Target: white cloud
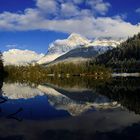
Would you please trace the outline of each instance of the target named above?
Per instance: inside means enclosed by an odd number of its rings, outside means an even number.
[[[42,10],[44,10],[42,11],[48,14],[52,13],[56,13],[58,9],[58,4],[56,0],[36,0],[36,4],[39,9]]]
[[[102,0],[87,0],[87,5],[90,5],[93,10],[98,12],[103,15],[105,15],[111,5],[109,4],[111,3],[105,2]]]
[[[127,13],[121,13],[123,14],[115,15],[113,18],[120,20],[126,20],[128,17]]]
[[[33,51],[26,50],[12,49],[11,50],[3,52],[3,55],[4,65],[27,65],[27,64],[32,62],[37,61],[43,57],[45,55],[41,54],[38,54]]]
[[[136,8],[136,13],[140,13],[140,8],[138,8],[137,10]]]
[[[16,44],[9,44],[5,46],[6,48],[10,49],[17,48],[19,46]]]
[[[87,1],[79,0],[73,0],[73,4],[71,0],[67,0],[67,2],[64,0],[35,0],[36,2],[36,8],[29,8],[25,9],[24,13],[16,13],[6,12],[0,13],[0,30],[15,30],[19,31],[36,30],[47,30],[58,31],[67,33],[71,33],[75,32],[87,37],[91,38],[95,37],[102,37],[123,38],[127,38],[127,37],[137,33],[140,31],[140,23],[133,25],[131,23],[124,21],[124,17],[122,16],[106,17],[95,16],[96,12],[101,14],[105,14],[108,10],[110,6],[111,5],[107,2],[102,1],[104,0],[85,0]],[[90,8],[81,9],[78,5],[78,4],[82,3],[83,1],[85,5],[86,3]]]
[[[62,3],[61,6],[61,13],[63,17],[68,17],[80,15],[78,14],[80,13],[78,7],[71,3]]]

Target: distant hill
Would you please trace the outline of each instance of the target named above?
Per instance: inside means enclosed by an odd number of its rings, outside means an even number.
[[[133,72],[140,71],[140,33],[136,35],[135,34],[132,38],[128,38],[125,42],[121,43],[118,47],[108,51],[106,53],[102,54],[96,58],[96,63],[100,64],[104,64],[108,67],[112,67],[115,71],[120,71],[120,70],[124,72]]]
[[[2,55],[3,55],[3,58],[4,66],[9,65],[22,66],[26,66],[41,59],[44,55],[45,54],[39,54],[33,51],[29,50],[13,49],[9,49],[8,51],[4,51]]]

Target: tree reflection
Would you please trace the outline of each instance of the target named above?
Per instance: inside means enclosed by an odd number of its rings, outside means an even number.
[[[107,82],[103,85],[99,86],[98,87],[96,90],[98,93],[104,95],[108,97],[109,99],[114,100],[118,102],[123,106],[127,108],[128,110],[133,111],[137,114],[140,114],[140,78],[113,78],[111,82]]]
[[[113,102],[114,101],[116,101],[124,107],[131,111],[133,111],[138,114],[140,114],[140,93],[139,95],[140,89],[140,78],[122,78],[102,79],[94,79],[90,77],[86,78],[82,77],[72,77],[66,78],[60,77],[62,78],[56,77],[48,77],[45,83],[39,83],[44,86],[46,85],[51,87],[57,90],[57,91],[73,100],[78,101],[90,102],[94,102],[96,98],[95,97],[102,95]],[[7,117],[9,118],[15,119],[15,116],[19,113],[23,111],[23,109],[19,108],[19,109]],[[7,100],[1,96],[2,101],[1,102],[3,103]]]
[[[24,108],[20,108],[15,112],[13,113],[8,115],[7,118],[10,119],[14,119],[18,121],[22,121],[22,118],[18,118],[16,115],[24,110],[22,109]]]
[[[106,80],[99,79],[97,80],[90,78],[82,78],[78,77],[72,78],[55,78],[55,80],[52,76],[52,78],[48,79],[48,83],[52,85],[56,86],[60,88],[65,88],[69,89],[75,87],[79,88],[79,90],[84,87],[93,91],[93,95],[94,93],[106,96],[108,98],[113,101],[116,101],[126,108],[131,111],[133,111],[138,114],[140,114],[140,78],[138,77],[124,78],[124,77],[108,79]]]

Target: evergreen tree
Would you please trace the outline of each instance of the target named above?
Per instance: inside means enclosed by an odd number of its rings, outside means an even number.
[[[138,35],[134,35],[132,38],[128,38],[125,42],[121,43],[118,47],[113,49],[114,50],[110,50],[105,53],[101,55],[96,58],[96,64],[105,64],[106,67],[110,67],[114,69],[116,71],[131,72],[136,72],[140,71],[140,32]]]

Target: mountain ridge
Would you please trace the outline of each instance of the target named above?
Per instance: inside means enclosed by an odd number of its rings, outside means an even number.
[[[10,49],[7,51],[3,52],[3,55],[4,65],[16,65],[21,66],[21,65],[38,64],[42,65],[43,64],[48,64],[58,60],[58,59],[66,57],[67,59],[68,55],[70,55],[69,59],[71,62],[74,61],[79,60],[77,61],[78,63],[80,59],[85,61],[85,56],[84,58],[85,55],[89,57],[86,57],[86,58],[90,59],[92,57],[96,57],[95,52],[101,54],[116,47],[116,46],[120,44],[121,41],[117,40],[118,41],[113,40],[101,39],[90,40],[80,35],[81,34],[72,33],[68,38],[60,40],[61,39],[58,39],[53,42],[49,45],[48,50],[46,55],[42,54],[39,54],[33,51],[28,50],[14,49]],[[89,54],[91,54],[92,52],[93,56]],[[68,60],[63,60],[66,61]]]
[[[67,39],[59,40],[57,40],[50,44],[49,49],[48,47],[48,52],[42,59],[37,62],[39,64],[46,64],[55,61],[59,58],[62,57],[73,50],[80,48],[85,48],[86,51],[86,48],[91,48],[92,46],[94,51],[98,51],[100,54],[106,52],[108,50],[112,49],[117,46],[123,41],[121,40],[116,40],[118,41],[112,40],[103,39],[97,40],[97,39],[92,41],[78,34],[74,33],[72,33]],[[83,56],[78,56],[81,57]],[[79,53],[78,55],[80,55]],[[52,59],[51,57],[52,55]]]

